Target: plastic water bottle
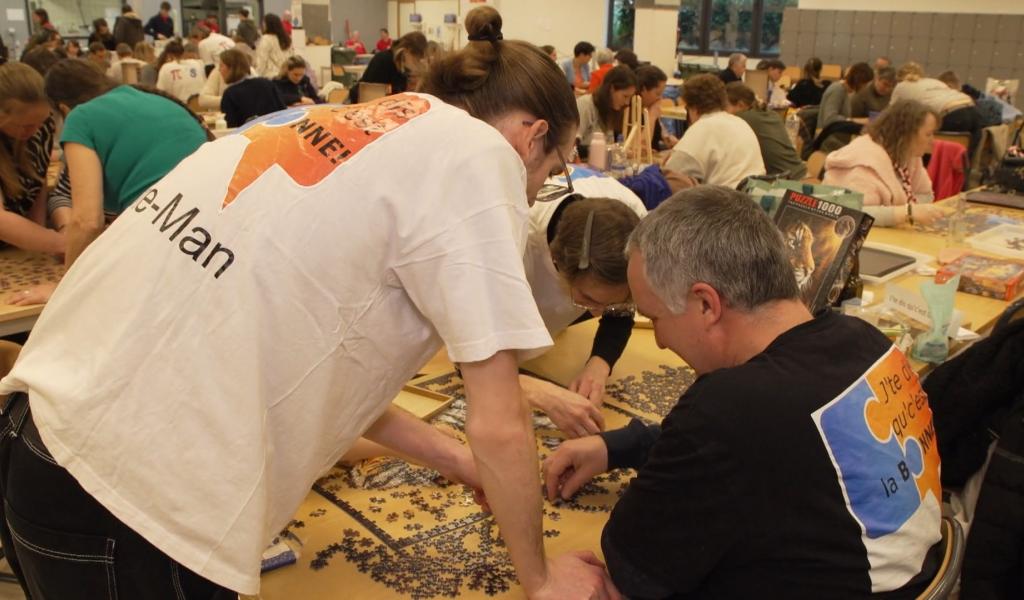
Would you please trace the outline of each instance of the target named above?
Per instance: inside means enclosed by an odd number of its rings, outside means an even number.
[[[788,136],[794,148],[797,148],[797,141],[799,137],[801,123],[799,118],[795,112],[791,112],[786,118],[785,125]]]
[[[719,66],[719,54],[718,50],[714,50],[713,55],[713,63],[714,67],[718,68]]]
[[[593,134],[589,148],[589,164],[600,171],[605,171],[608,166],[608,155],[605,136],[603,132],[598,131]]]

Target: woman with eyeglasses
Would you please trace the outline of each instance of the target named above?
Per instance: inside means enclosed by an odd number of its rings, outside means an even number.
[[[530,210],[530,232],[525,259],[527,276],[536,302],[546,326],[553,337],[574,323],[592,316],[600,319],[590,356],[566,389],[546,381],[527,376],[520,377],[525,397],[531,406],[546,413],[559,429],[572,439],[603,431],[601,412],[606,382],[613,366],[621,355],[632,332],[634,310],[626,277],[627,261],[623,252],[628,236],[646,213],[644,205],[638,197],[614,179],[576,166],[565,181],[570,187],[557,185],[561,178],[552,180]]]
[[[0,392],[14,394],[6,409],[17,412],[18,433],[0,438],[0,480],[4,481],[0,529],[4,549],[22,569],[32,597],[101,598],[114,578],[121,598],[162,597],[185,589],[191,598],[227,598],[259,591],[261,550],[289,522],[315,480],[362,435],[484,492],[526,597],[535,600],[618,598],[603,565],[591,552],[545,556],[537,443],[518,380],[518,362],[550,347],[551,338],[535,305],[523,265],[530,203],[576,137],[575,100],[558,66],[531,43],[502,40],[500,15],[490,6],[467,13],[468,45],[434,64],[419,94],[403,94],[356,106],[311,105],[275,113],[198,149],[160,180],[146,187],[68,271]],[[443,345],[463,373],[469,447],[390,404],[403,386]],[[76,561],[83,543],[96,544],[97,561]]]

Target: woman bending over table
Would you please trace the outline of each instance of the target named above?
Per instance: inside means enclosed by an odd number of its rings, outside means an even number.
[[[63,174],[55,193],[47,195],[47,173],[50,167],[55,131],[55,121],[44,90],[43,78],[36,70],[22,63],[0,64],[0,197],[3,201],[3,209],[0,213],[0,242],[28,250],[62,255],[65,248],[64,231],[71,213],[67,176]],[[54,229],[46,227],[49,220]]]

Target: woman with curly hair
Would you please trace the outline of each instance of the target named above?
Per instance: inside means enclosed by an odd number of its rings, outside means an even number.
[[[898,225],[912,219],[927,220],[937,215],[937,208],[930,204],[933,199],[932,184],[922,162],[922,156],[931,150],[939,120],[936,112],[919,102],[905,99],[892,105],[867,128],[867,134],[854,139],[851,143],[827,156],[824,183],[848,188],[864,194],[864,210],[876,219],[875,224],[881,226]]]

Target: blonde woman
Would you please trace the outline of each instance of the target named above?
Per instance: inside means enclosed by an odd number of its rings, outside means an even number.
[[[295,54],[291,38],[286,32],[279,16],[269,12],[264,18],[264,33],[258,44],[255,55],[255,67],[257,75],[269,79],[277,77],[283,65],[289,57]]]
[[[867,134],[854,139],[850,144],[830,154],[827,159],[824,183],[848,188],[864,194],[864,210],[874,217],[876,226],[892,226],[915,220],[929,220],[937,216],[938,209],[930,204],[934,198],[931,181],[922,163],[923,154],[930,152],[939,120],[936,112],[920,102],[904,100],[892,105],[868,127]]]
[[[158,69],[156,66],[157,57],[153,46],[147,42],[138,42],[133,49],[133,57],[138,60],[142,61],[143,65],[140,67],[139,80],[139,84],[155,87],[158,76]]]

